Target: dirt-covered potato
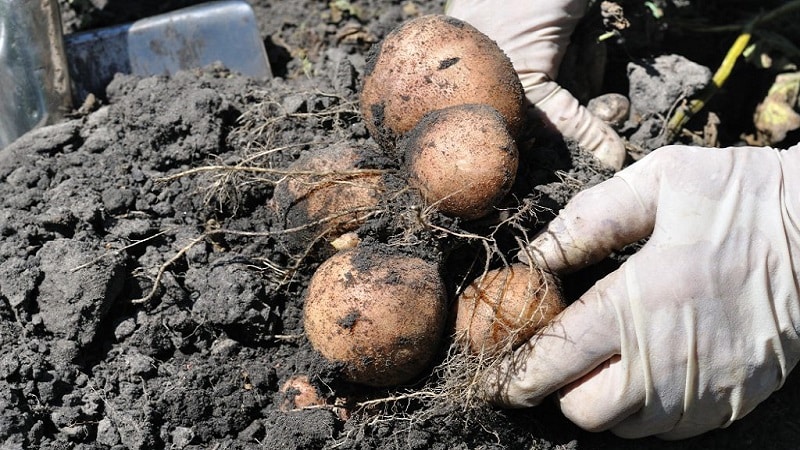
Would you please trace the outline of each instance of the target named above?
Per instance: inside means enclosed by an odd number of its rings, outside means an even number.
[[[299,374],[291,377],[284,382],[280,389],[279,394],[282,399],[279,409],[285,412],[293,410],[316,406],[324,405],[325,401],[315,386],[312,384],[307,375]]]
[[[618,93],[607,93],[591,99],[587,104],[587,108],[590,112],[613,128],[619,130],[628,119],[630,115],[630,111],[631,107],[629,99],[623,95]]]
[[[490,271],[467,287],[458,298],[455,325],[455,335],[471,352],[491,354],[507,348],[514,348],[531,338],[537,331],[548,323],[566,307],[555,279],[546,272],[518,263]]]
[[[329,360],[343,364],[343,376],[349,381],[371,386],[393,386],[412,380],[428,366],[439,347],[446,320],[445,289],[436,265],[419,258],[393,254],[388,246],[362,246],[337,253],[322,264],[311,278],[304,304],[304,323],[306,334],[313,347]]]
[[[443,15],[426,15],[406,22],[388,34],[370,55],[363,79],[360,106],[368,130],[384,149],[394,149],[397,139],[412,128],[429,111],[466,103],[486,103],[500,111],[514,135],[520,129],[524,115],[524,90],[509,59],[495,42],[466,22]]]
[[[376,158],[383,158],[377,150],[355,145],[337,145],[305,153],[288,167],[286,176],[276,185],[271,203],[284,228],[295,230],[285,236],[284,241],[290,249],[295,251],[305,249],[313,240],[324,237],[332,240],[347,232],[357,229],[363,222],[368,209],[377,205],[384,188],[381,172],[371,167],[376,167]]]
[[[466,219],[475,219],[486,215],[504,198],[511,188],[515,179],[519,160],[517,145],[508,131],[504,120],[496,110],[489,105],[465,104],[432,111],[424,116],[417,125],[400,140],[397,148],[403,152],[411,185],[419,189],[424,200],[445,214]]]

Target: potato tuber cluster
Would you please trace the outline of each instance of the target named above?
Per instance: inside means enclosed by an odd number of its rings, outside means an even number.
[[[516,140],[524,118],[523,89],[508,58],[493,41],[465,22],[442,15],[430,15],[411,20],[389,33],[370,58],[363,82],[360,106],[369,132],[379,145],[381,154],[401,170],[400,184],[414,188],[424,202],[444,214],[470,221],[489,215],[512,190],[520,160]],[[357,171],[364,166],[364,148],[331,148],[298,161],[291,169],[313,177],[292,177],[276,186],[273,205],[288,227],[307,225],[312,235],[329,237],[338,252],[321,263],[308,284],[304,307],[304,326],[309,342],[324,358],[337,364],[345,381],[379,388],[411,382],[421,375],[439,352],[448,322],[447,290],[438,263],[402,252],[386,243],[378,242],[354,211],[377,205],[387,184],[379,174]],[[553,278],[526,266],[515,265],[491,271],[467,288],[457,301],[456,332],[468,339],[465,347],[472,352],[495,352],[521,343],[564,307]],[[308,390],[302,384],[294,389],[302,395]],[[372,238],[364,241],[358,235],[362,232]]]

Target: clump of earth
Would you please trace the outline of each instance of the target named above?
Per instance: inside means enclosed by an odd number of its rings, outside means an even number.
[[[790,448],[797,446],[800,386],[797,376],[751,414],[727,428],[686,441],[622,440],[608,433],[588,433],[572,425],[551,402],[526,410],[499,410],[486,405],[464,406],[456,392],[447,397],[419,395],[437,383],[433,367],[408,386],[377,389],[342,382],[340,368],[318,355],[303,334],[303,299],[310,275],[332,250],[328,239],[303,247],[271,204],[274,189],[290,164],[310,152],[343,143],[377,149],[357,109],[359,87],[369,48],[400,23],[421,14],[442,11],[443,2],[329,2],[252,0],[274,75],[271,79],[247,79],[218,64],[167,76],[140,78],[118,74],[97,101],[56,124],[30,131],[0,153],[0,449],[157,449],[161,448],[384,449]],[[419,199],[409,192],[386,199],[355,233],[362,242],[387,242],[441,262],[451,298],[486,265],[500,265],[497,254],[487,253],[481,241],[463,237],[495,233],[496,252],[512,256],[518,237],[531,237],[576,193],[613,175],[575,146],[530,125],[519,141],[522,163],[512,193],[495,214],[479,221],[463,222],[432,213],[421,215]],[[611,91],[629,96],[633,115],[618,129],[629,145],[629,164],[663,144],[663,122],[673,107],[703,88],[737,34],[721,31],[699,40],[695,31],[674,25],[686,17],[713,23],[737,23],[776,3],[740,2],[737,10],[689,1],[621,2],[631,26],[603,44],[602,82],[582,79],[579,70],[562,70],[563,82],[586,100]],[[751,112],[764,97],[776,73],[752,64],[738,64],[725,88],[689,123],[677,143],[738,145],[755,132]],[[136,2],[62,1],[65,32],[130,21],[197,2]],[[633,247],[561,281],[570,301],[620,264]],[[297,392],[280,391],[284,382],[296,375],[306,375],[327,403],[318,407],[293,410],[281,406]],[[595,42],[604,29],[597,1],[574,37],[576,42]],[[371,160],[402,193],[401,167],[379,157]],[[447,361],[447,348],[442,348],[436,362]],[[661,8],[661,18],[645,2]]]

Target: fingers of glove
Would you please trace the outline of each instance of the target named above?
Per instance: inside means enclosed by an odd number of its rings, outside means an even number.
[[[682,286],[670,289],[670,279],[664,273],[664,265],[658,265],[661,253],[646,245],[641,251],[631,257],[622,267],[612,274],[624,287],[608,288],[605,279],[598,283],[598,288],[605,288],[602,295],[612,300],[618,309],[620,352],[585,376],[563,388],[558,399],[564,415],[581,427],[590,431],[611,430],[623,436],[638,437],[661,433],[673,429],[680,419],[683,400],[684,375],[695,372],[685,367],[687,345],[683,340],[694,341],[686,336],[687,324],[694,325],[693,316],[688,313],[688,320],[682,320],[680,302],[674,299],[692,298],[680,290]],[[661,278],[643,281],[642,274],[659,273]],[[677,268],[670,273],[682,273]]]
[[[650,235],[656,225],[657,211],[664,209],[664,217],[673,217],[673,222],[680,222],[681,214],[674,211],[684,211],[687,195],[696,203],[703,197],[695,194],[702,189],[708,189],[707,184],[701,177],[717,162],[698,153],[699,149],[687,146],[669,146],[658,149],[620,172],[610,179],[578,193],[518,257],[524,262],[533,263],[554,272],[565,272],[577,270],[598,261],[607,256],[613,251]],[[668,196],[671,203],[664,208],[662,194],[664,181],[671,177],[672,183],[666,183],[674,193],[676,186],[686,191]],[[704,202],[702,208],[714,207],[714,203]]]
[[[738,356],[725,348],[725,344],[713,346],[716,354],[729,355],[713,365],[706,363],[703,368],[710,378],[704,395],[698,396],[689,391],[689,398],[684,398],[682,407],[670,422],[666,419],[658,408],[664,401],[653,402],[652,411],[631,415],[610,430],[621,437],[634,438],[652,435],[668,440],[686,439],[716,429],[726,427],[736,420],[750,413],[782,385],[787,369],[781,364],[785,357],[777,341],[769,342],[763,359],[758,357],[758,352],[751,347]],[[751,342],[759,342],[744,323],[739,325],[735,334],[750,333]],[[760,322],[757,317],[747,316],[752,324]],[[731,336],[725,336],[722,341],[729,342],[736,340]],[[699,325],[705,330],[715,329],[707,324]],[[749,348],[748,343],[738,344],[736,348]],[[745,369],[746,364],[751,366]]]
[[[692,410],[685,411],[682,416],[658,413],[654,414],[652,410],[644,410],[630,415],[612,427],[610,431],[618,436],[629,439],[636,439],[644,437],[653,436],[668,440],[686,439],[724,426],[730,422],[730,410],[726,408],[719,409],[719,404],[708,408],[697,407]]]
[[[568,91],[560,87],[557,83],[542,76],[520,74],[526,96],[534,107],[534,111],[546,125],[553,128],[562,135],[577,142],[580,148],[591,153],[604,165],[616,171],[621,169],[627,155],[624,143],[617,133],[607,124],[595,116],[588,110]]]
[[[568,307],[546,327],[509,357],[487,374],[484,380],[484,395],[493,403],[508,407],[524,407],[537,405],[545,397],[566,385],[579,379],[621,351],[618,313],[608,297],[620,296],[624,291],[624,275],[618,270],[599,282],[580,299]]]
[[[650,235],[654,225],[656,202],[656,190],[646,185],[653,181],[646,178],[641,180],[645,186],[637,187],[633,186],[624,178],[614,177],[576,195],[559,214],[518,256],[520,260],[537,265],[553,272],[567,272],[585,267],[609,255],[612,251]]]
[[[727,418],[719,418],[709,415],[705,415],[700,421],[690,424],[683,422],[668,432],[656,434],[657,437],[666,440],[680,440],[690,438],[725,426],[728,422]],[[641,435],[641,433],[632,433],[628,431],[629,423],[623,423],[619,425],[619,429],[612,429],[612,432],[621,437],[634,438]]]
[[[609,429],[643,407],[645,398],[645,391],[638,379],[632,379],[626,362],[622,361],[620,355],[615,355],[586,375],[560,391],[558,400],[563,413],[569,419],[582,428],[589,431],[603,431]]]
[[[558,69],[572,33],[577,23],[584,14],[587,4],[587,0],[540,0],[533,2],[526,0],[510,0],[503,2],[503,7],[498,7],[496,2],[485,0],[449,0],[444,12],[469,23],[497,42],[511,60],[522,81],[527,73],[544,73],[552,79],[556,78]]]

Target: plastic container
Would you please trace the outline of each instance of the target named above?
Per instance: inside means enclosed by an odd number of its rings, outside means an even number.
[[[102,99],[106,97],[105,89],[116,73],[131,74],[138,76],[173,75],[179,71],[203,67],[218,62],[235,72],[254,78],[272,78],[271,69],[253,9],[245,0],[228,0],[207,2],[138,20],[130,23],[65,35],[65,45],[72,78],[75,104],[80,104],[90,93]]]

